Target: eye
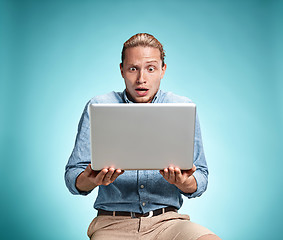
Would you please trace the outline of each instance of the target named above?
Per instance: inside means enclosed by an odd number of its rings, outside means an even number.
[[[136,67],[130,67],[130,71],[136,71],[137,70]]]
[[[152,66],[151,65],[148,69],[149,72],[153,72],[155,69],[156,68]]]

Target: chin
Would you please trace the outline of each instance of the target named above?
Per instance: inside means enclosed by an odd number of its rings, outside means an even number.
[[[147,103],[151,102],[151,99],[149,98],[138,98],[134,100],[136,104],[137,103]]]
[[[145,99],[141,101],[139,102],[141,103],[151,103],[152,101],[152,99]]]

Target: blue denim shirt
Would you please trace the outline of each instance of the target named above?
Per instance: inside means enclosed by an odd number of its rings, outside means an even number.
[[[126,171],[115,180],[114,182],[107,186],[99,186],[99,190],[97,198],[94,204],[94,209],[101,209],[111,211],[129,211],[133,212],[144,213],[160,208],[169,206],[173,206],[179,209],[183,202],[182,195],[191,198],[198,197],[206,190],[208,181],[208,170],[203,148],[199,121],[197,116],[195,128],[194,163],[197,169],[193,174],[197,183],[197,191],[191,194],[184,193],[174,185],[167,182],[157,170],[144,170]],[[76,194],[86,195],[90,192],[79,192],[75,185],[77,176],[87,167],[91,160],[90,145],[90,129],[88,108],[89,104],[96,103],[132,103],[127,97],[125,89],[123,92],[114,92],[92,98],[87,104],[80,120],[74,148],[66,166],[65,175],[65,181],[67,186],[71,193]],[[192,101],[188,98],[179,96],[172,93],[159,90],[151,103],[187,103]]]

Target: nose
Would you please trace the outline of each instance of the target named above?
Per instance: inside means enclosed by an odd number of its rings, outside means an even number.
[[[137,82],[136,80],[137,84],[141,84],[146,82],[143,70],[140,70],[138,75],[137,78]]]

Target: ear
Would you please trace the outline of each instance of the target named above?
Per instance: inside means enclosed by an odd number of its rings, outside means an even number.
[[[120,64],[120,69],[122,77],[124,78],[123,67],[121,62]]]
[[[167,68],[167,65],[165,63],[164,66],[162,67],[161,80],[164,76],[165,72]]]

